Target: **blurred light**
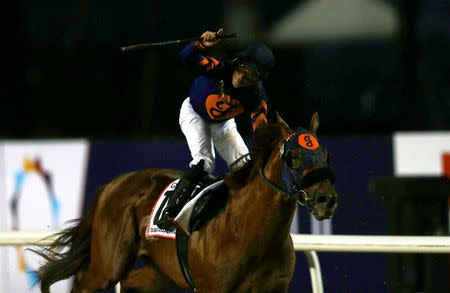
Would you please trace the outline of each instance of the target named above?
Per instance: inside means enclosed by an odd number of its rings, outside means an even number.
[[[302,3],[292,10],[273,26],[269,35],[272,43],[294,43],[308,41],[321,41],[328,40],[332,41],[341,40],[368,38],[389,38],[394,37],[399,27],[399,21],[394,7],[390,4],[378,1],[366,0],[343,0],[339,1],[331,0],[319,0]]]

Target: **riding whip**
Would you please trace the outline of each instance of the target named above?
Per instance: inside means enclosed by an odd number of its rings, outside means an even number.
[[[204,40],[200,37],[192,37],[190,38],[186,38],[184,39],[167,41],[151,43],[146,43],[127,46],[122,46],[121,49],[122,52],[126,52],[131,51],[145,49],[152,47],[169,45],[176,44],[184,43],[194,41],[199,41]],[[221,39],[230,38],[236,38],[238,37],[237,33],[231,33],[233,34],[229,34],[217,36],[217,38]]]

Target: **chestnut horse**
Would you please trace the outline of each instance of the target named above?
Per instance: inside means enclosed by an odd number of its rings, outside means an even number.
[[[277,122],[257,129],[252,149],[252,159],[240,168],[225,175],[224,181],[229,190],[229,198],[225,207],[212,219],[191,234],[188,244],[187,258],[197,292],[287,292],[294,269],[295,253],[289,230],[298,201],[306,205],[316,219],[321,220],[331,217],[337,205],[337,195],[331,178],[317,176],[316,180],[300,190],[290,189],[309,173],[325,166],[313,166],[305,169],[287,186],[284,182],[282,169],[285,163],[288,171],[301,170],[305,160],[300,145],[286,151],[285,144],[296,134],[278,115]],[[122,174],[104,186],[89,213],[76,221],[75,225],[63,230],[48,249],[39,253],[47,262],[37,271],[42,292],[49,292],[50,285],[60,280],[75,276],[73,292],[93,292],[112,287],[120,281],[122,292],[163,292],[175,288],[189,288],[177,260],[176,244],[174,240],[161,238],[146,239],[145,232],[149,215],[158,196],[169,183],[183,175],[181,171],[165,169],[149,169]],[[316,132],[320,121],[316,112],[311,119],[307,137],[313,136],[317,147]],[[143,268],[130,272],[138,256],[142,256]],[[320,155],[326,159],[328,155],[324,148],[319,147]],[[58,250],[63,246],[68,246],[67,250]]]

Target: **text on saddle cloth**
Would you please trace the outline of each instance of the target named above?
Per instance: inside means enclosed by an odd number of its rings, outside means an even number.
[[[180,180],[178,179],[169,184],[163,191],[160,195],[152,210],[148,226],[146,232],[146,238],[153,238],[151,237],[164,238],[175,239],[175,229],[169,231],[159,228],[155,223],[159,220],[162,215],[162,212],[166,206],[169,198],[166,194],[170,191],[174,190]],[[177,216],[174,221],[174,223],[181,231],[187,235],[190,235],[190,222],[195,205],[199,199],[203,197],[207,192],[216,188],[222,184],[223,179],[208,186],[199,192],[197,190],[201,187],[197,185],[192,194],[198,193],[195,197],[190,200],[182,209]]]

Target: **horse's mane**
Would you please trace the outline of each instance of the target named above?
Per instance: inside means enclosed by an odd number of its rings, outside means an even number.
[[[259,167],[266,162],[272,152],[274,147],[281,137],[282,132],[279,124],[267,124],[257,128],[254,134],[254,140],[251,146],[250,152],[251,156],[251,160],[247,161],[243,166],[232,171],[226,175],[224,180],[226,185],[232,190],[236,190],[244,186],[258,174]]]

